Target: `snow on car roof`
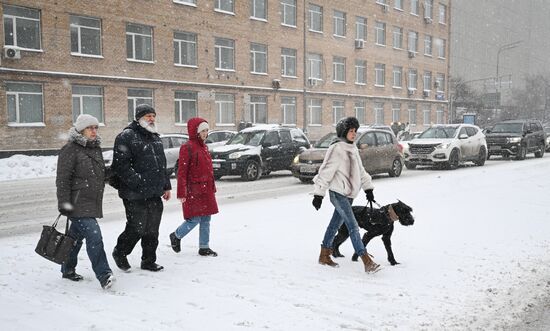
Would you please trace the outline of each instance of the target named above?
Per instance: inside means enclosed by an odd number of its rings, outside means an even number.
[[[269,130],[274,129],[281,128],[281,126],[277,124],[260,124],[258,125],[257,125],[243,129],[241,132],[248,132],[264,130]]]

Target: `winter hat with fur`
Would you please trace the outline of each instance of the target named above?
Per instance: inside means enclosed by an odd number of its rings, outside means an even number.
[[[198,125],[197,129],[197,133],[199,133],[204,130],[207,129],[209,129],[209,126],[207,122],[205,121],[203,122],[202,122]]]
[[[155,109],[151,106],[147,104],[141,104],[137,106],[135,110],[135,119],[138,120],[142,117],[147,114],[152,113],[156,114],[156,113]]]
[[[98,126],[99,124],[98,120],[93,116],[88,114],[82,114],[80,115],[79,115],[75,123],[75,129],[79,132],[81,132],[86,128],[90,126]]]

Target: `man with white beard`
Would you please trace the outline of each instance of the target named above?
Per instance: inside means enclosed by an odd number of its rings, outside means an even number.
[[[158,244],[159,228],[163,210],[162,198],[169,201],[171,194],[171,186],[169,176],[166,171],[166,161],[162,143],[155,124],[156,114],[154,107],[144,104],[136,106],[135,115],[135,120],[131,123],[117,136],[115,140],[112,167],[113,175],[117,177],[119,197],[123,199],[127,220],[125,229],[119,236],[112,255],[117,266],[124,271],[129,271],[131,267],[127,258],[134,248],[137,242],[141,240],[142,251],[141,264],[141,269],[152,271],[160,271],[164,267],[156,263],[156,251]]]

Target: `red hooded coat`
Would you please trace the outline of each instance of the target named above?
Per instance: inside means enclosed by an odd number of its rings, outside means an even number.
[[[189,120],[187,124],[189,137],[189,141],[180,147],[177,178],[177,199],[185,198],[183,205],[183,211],[184,219],[189,219],[198,216],[204,216],[218,213],[218,208],[215,196],[216,190],[211,157],[208,151],[206,144],[199,138],[197,130],[200,123],[208,121],[197,117]]]

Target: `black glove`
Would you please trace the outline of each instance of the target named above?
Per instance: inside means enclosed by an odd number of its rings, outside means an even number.
[[[312,205],[314,206],[316,210],[319,210],[321,206],[323,197],[318,195],[314,195],[313,202],[312,200]]]
[[[365,191],[367,200],[369,201],[367,202],[377,202],[374,200],[373,189],[368,189],[366,190]]]

